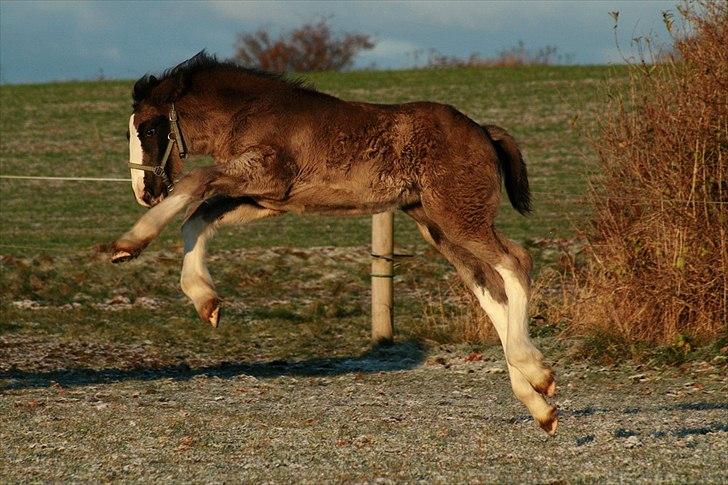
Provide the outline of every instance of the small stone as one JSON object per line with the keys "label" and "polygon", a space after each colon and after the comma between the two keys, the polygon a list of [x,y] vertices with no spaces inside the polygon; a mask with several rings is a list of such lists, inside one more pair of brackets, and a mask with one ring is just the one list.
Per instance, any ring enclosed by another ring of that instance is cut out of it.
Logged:
{"label": "small stone", "polygon": [[626,438],[625,442],[624,442],[626,447],[629,448],[633,448],[641,446],[642,444],[638,437],[636,436],[629,436],[631,437]]}
{"label": "small stone", "polygon": [[366,447],[367,446],[371,445],[373,441],[371,437],[367,435],[362,435],[357,437],[353,440],[353,444],[358,448]]}
{"label": "small stone", "polygon": [[142,296],[135,299],[134,305],[140,306],[144,308],[151,309],[157,309],[164,305],[160,300],[154,298]]}
{"label": "small stone", "polygon": [[23,309],[37,309],[41,308],[41,304],[39,302],[32,300],[25,299],[25,300],[16,301],[12,302],[13,305],[18,308]]}
{"label": "small stone", "polygon": [[113,297],[105,301],[105,304],[110,305],[126,305],[130,304],[130,299],[127,297],[123,295],[116,295]]}

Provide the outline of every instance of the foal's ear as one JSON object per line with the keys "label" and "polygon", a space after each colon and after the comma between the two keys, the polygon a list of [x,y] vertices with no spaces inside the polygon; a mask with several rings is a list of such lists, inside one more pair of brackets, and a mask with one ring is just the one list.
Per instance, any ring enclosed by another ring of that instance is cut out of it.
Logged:
{"label": "foal's ear", "polygon": [[183,73],[179,73],[161,82],[155,91],[154,95],[155,101],[161,104],[166,104],[177,101],[184,93],[188,86],[187,80]]}

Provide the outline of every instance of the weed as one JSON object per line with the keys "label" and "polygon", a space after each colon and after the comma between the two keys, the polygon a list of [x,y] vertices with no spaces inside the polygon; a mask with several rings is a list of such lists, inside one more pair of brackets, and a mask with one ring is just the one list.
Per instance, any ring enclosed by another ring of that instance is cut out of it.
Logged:
{"label": "weed", "polygon": [[642,60],[631,65],[630,88],[622,93],[609,93],[611,99],[600,121],[600,135],[594,142],[598,157],[598,176],[593,179],[589,198],[594,209],[593,223],[586,229],[587,244],[584,265],[572,264],[573,292],[565,295],[562,310],[568,315],[572,332],[589,337],[594,353],[617,357],[623,341],[633,347],[665,344],[663,359],[677,363],[688,355],[695,343],[705,342],[725,331],[728,315],[728,156],[728,25],[728,5],[724,2],[701,2],[679,9],[686,23],[680,32],[669,15],[665,23],[673,36],[675,55],[669,60],[654,64],[645,49]]}

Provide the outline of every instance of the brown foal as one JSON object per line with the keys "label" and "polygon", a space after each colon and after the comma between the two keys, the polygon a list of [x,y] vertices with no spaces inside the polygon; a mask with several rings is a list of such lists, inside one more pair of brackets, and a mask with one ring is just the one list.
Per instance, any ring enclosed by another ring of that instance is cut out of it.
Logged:
{"label": "brown foal", "polygon": [[[513,391],[545,431],[553,435],[557,426],[556,409],[543,398],[555,394],[554,374],[528,336],[528,311],[531,259],[524,249],[497,231],[493,225],[503,180],[511,203],[520,213],[530,212],[530,197],[525,163],[512,136],[495,125],[480,125],[450,106],[427,102],[386,105],[344,101],[280,77],[216,60],[203,52],[159,76],[144,76],[133,86],[133,112],[129,121],[130,157],[134,193],[139,203],[151,207],[128,232],[115,241],[112,261],[121,262],[137,256],[183,208],[188,214],[182,228],[185,250],[180,284],[204,322],[218,326],[220,302],[205,263],[206,242],[219,225],[247,222],[288,212],[357,215],[400,209],[413,218],[424,238],[451,262],[495,326],[505,353]],[[215,165],[192,170],[171,185],[181,172],[185,154],[213,156]]]}

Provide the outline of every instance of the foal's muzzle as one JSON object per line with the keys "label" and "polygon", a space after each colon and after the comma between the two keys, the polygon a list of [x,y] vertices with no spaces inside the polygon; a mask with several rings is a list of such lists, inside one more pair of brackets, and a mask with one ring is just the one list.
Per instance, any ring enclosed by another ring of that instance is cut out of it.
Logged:
{"label": "foal's muzzle", "polygon": [[153,207],[161,202],[167,195],[167,191],[163,190],[158,196],[153,196],[146,190],[145,190],[142,197],[143,202],[149,205],[149,207]]}

